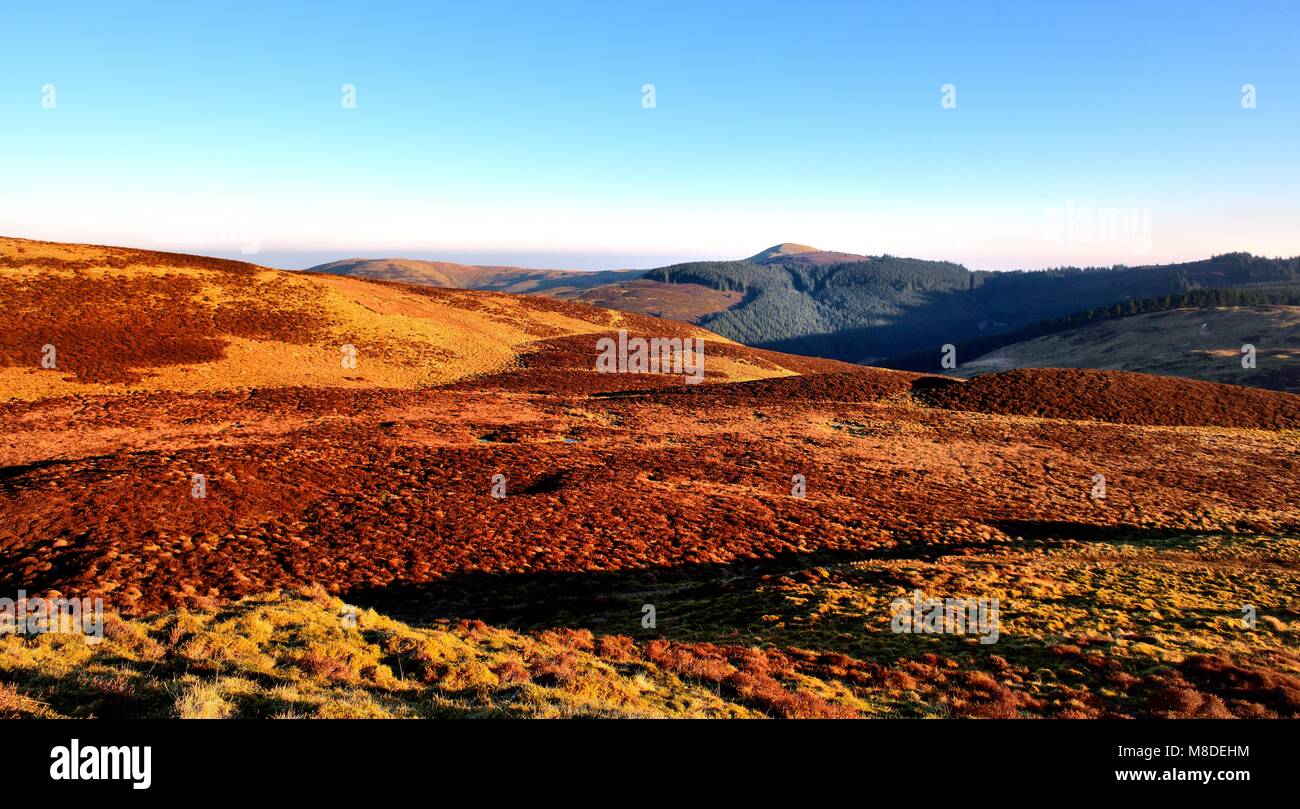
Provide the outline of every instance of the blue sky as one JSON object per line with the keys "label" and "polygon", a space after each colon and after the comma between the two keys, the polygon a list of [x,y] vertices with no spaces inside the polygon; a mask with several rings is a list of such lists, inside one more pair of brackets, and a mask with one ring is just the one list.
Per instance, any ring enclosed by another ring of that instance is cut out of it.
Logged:
{"label": "blue sky", "polygon": [[[741,257],[783,240],[854,252],[945,258],[988,269],[1184,260],[1237,249],[1275,256],[1300,251],[1300,3],[1271,3],[624,3],[605,3],[10,3],[0,29],[0,234],[245,256],[273,266],[297,266],[349,256],[403,256],[566,267],[650,266],[684,258]],[[340,103],[345,83],[356,87],[356,108]],[[955,86],[956,108],[941,106],[944,84]],[[1242,85],[1254,84],[1256,107],[1244,109]],[[642,86],[655,85],[655,108],[644,109]],[[1088,223],[1118,217],[1123,227],[1104,230]]]}

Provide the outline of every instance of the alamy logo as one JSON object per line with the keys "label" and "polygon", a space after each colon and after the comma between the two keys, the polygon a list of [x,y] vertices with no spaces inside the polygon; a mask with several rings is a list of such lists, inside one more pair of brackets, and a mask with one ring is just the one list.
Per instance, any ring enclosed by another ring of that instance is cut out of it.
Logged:
{"label": "alamy logo", "polygon": [[260,252],[262,243],[259,230],[253,225],[248,215],[239,215],[231,219],[217,219],[198,221],[181,221],[165,223],[154,230],[153,239],[156,244],[170,246],[237,247],[242,255],[252,255]]}
{"label": "alamy logo", "polygon": [[1068,246],[1083,245],[1128,245],[1134,254],[1144,255],[1152,251],[1152,213],[1150,207],[1100,207],[1076,206],[1073,200],[1066,200],[1063,206],[1047,209],[1044,237],[1049,243]]}
{"label": "alamy logo", "polygon": [[151,784],[151,746],[119,746],[113,747],[81,746],[78,739],[73,738],[68,746],[55,746],[51,751],[50,776],[52,780],[130,780],[134,790],[148,789]]}
{"label": "alamy logo", "polygon": [[602,337],[597,342],[597,348],[601,353],[595,364],[595,371],[605,373],[668,373],[685,375],[685,384],[697,384],[704,379],[704,338],[629,338],[626,329],[619,329],[617,341],[610,337]]}
{"label": "alamy logo", "polygon": [[935,634],[977,634],[982,645],[996,643],[1000,633],[999,608],[998,599],[948,598],[925,598],[922,590],[914,590],[912,600],[902,596],[891,603],[891,630],[896,633]]}
{"label": "alamy logo", "polygon": [[32,636],[50,633],[84,634],[87,643],[96,643],[104,638],[103,599],[51,598],[27,598],[26,590],[19,590],[16,599],[6,597],[0,598],[0,635],[9,634]]}

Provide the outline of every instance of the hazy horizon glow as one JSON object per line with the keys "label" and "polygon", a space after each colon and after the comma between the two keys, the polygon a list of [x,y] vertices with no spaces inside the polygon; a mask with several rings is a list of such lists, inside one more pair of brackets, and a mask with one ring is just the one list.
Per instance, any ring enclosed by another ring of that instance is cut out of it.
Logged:
{"label": "hazy horizon glow", "polygon": [[[485,1],[471,5],[317,4],[268,8],[254,4],[48,4],[11,7],[0,42],[0,150],[5,166],[0,235],[203,253],[292,268],[360,255],[599,270],[747,256],[780,241],[794,241],[845,252],[952,260],[976,269],[1163,263],[1240,250],[1271,256],[1300,254],[1298,6],[1292,3],[1100,4],[1078,9],[1028,3],[883,5],[813,2],[792,10],[782,4],[670,3],[652,8],[566,2],[547,7]],[[944,84],[955,85],[956,109],[940,106]],[[356,109],[340,104],[343,84],[356,87]],[[1256,87],[1257,107],[1243,109],[1241,87]],[[655,84],[655,108],[641,106],[646,83]],[[42,106],[46,84],[54,87],[54,108]]]}

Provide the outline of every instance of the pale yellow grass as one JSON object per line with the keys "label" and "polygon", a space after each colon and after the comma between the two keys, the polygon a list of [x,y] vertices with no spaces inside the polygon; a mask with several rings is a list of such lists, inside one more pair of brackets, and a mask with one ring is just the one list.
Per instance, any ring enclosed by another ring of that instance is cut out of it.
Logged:
{"label": "pale yellow grass", "polygon": [[[90,266],[37,265],[0,268],[8,276],[30,273],[97,278],[186,276],[200,280],[199,303],[217,310],[256,305],[306,312],[327,323],[327,338],[290,342],[223,335],[224,357],[212,362],[139,368],[141,379],[130,383],[85,383],[68,374],[31,367],[0,367],[0,388],[8,399],[33,400],[56,396],[159,391],[197,392],[283,386],[370,387],[412,389],[442,385],[472,376],[496,373],[512,368],[530,343],[545,337],[593,333],[626,327],[624,314],[590,307],[576,307],[577,317],[553,311],[529,298],[501,293],[458,291],[432,297],[408,288],[341,276],[308,275],[261,268],[246,286],[218,269],[172,265],[166,255],[142,260],[132,253],[126,266],[110,266],[109,259],[123,257],[109,248],[0,239],[0,252],[28,261],[43,259],[90,262]],[[790,374],[783,369],[764,368],[742,361],[711,357],[707,367],[735,382]],[[356,347],[356,368],[343,367],[344,345]],[[701,328],[690,332],[718,343],[732,343]]]}

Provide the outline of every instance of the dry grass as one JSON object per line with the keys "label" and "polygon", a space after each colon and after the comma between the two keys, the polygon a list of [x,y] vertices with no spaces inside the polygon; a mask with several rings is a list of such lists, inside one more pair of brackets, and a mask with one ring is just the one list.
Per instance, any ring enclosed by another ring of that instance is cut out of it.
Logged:
{"label": "dry grass", "polygon": [[[1174,310],[1107,320],[1057,334],[1016,343],[962,364],[956,373],[964,376],[1028,367],[1053,368],[1097,368],[1176,376],[1300,393],[1300,307],[1262,305],[1249,307],[1221,307]],[[1241,347],[1247,343],[1257,346],[1257,368],[1246,369],[1241,366]]]}
{"label": "dry grass", "polygon": [[[316,588],[298,594],[255,596],[217,609],[183,610],[147,618],[109,618],[105,641],[91,646],[76,636],[0,637],[0,716],[11,717],[648,717],[1278,717],[1300,717],[1300,575],[1294,574],[1300,539],[1184,535],[1135,544],[1119,540],[1090,545],[1047,538],[969,554],[838,563],[730,578],[720,596],[715,585],[663,585],[631,595],[612,591],[605,610],[526,632],[472,620],[442,619],[420,627],[344,603]],[[887,604],[915,588],[934,594],[974,594],[1001,602],[1000,640],[985,647],[975,637],[895,634]],[[641,598],[659,602],[662,630],[626,630]],[[1261,615],[1256,629],[1242,627],[1238,604],[1253,603]]]}
{"label": "dry grass", "polygon": [[[0,309],[6,312],[6,328],[0,335],[0,387],[8,398],[30,400],[54,396],[141,391],[208,391],[294,385],[414,389],[507,370],[539,338],[593,333],[623,326],[654,330],[658,321],[545,298],[410,286],[327,275],[278,271],[237,262],[157,252],[0,238]],[[57,350],[57,370],[41,367],[42,349],[47,343]],[[356,346],[357,367],[344,369],[340,346]],[[702,329],[690,333],[729,343]]]}
{"label": "dry grass", "polygon": [[[557,301],[279,273],[237,263],[123,250],[0,241],[0,279],[25,342],[57,324],[76,345],[78,295],[107,307],[85,331],[106,341],[80,353],[99,360],[57,372],[0,368],[0,381],[41,373],[43,381],[0,406],[0,577],[38,595],[100,596],[117,612],[98,647],[66,635],[0,639],[0,716],[201,717],[288,716],[1295,716],[1300,705],[1298,432],[1220,427],[1132,425],[1072,419],[1160,415],[1176,425],[1285,413],[1251,406],[1262,393],[1121,374],[1026,372],[948,387],[958,406],[1000,411],[1010,391],[1047,412],[1000,414],[925,407],[914,393],[935,379],[755,350],[709,338],[706,383],[689,389],[679,379],[593,372],[595,336],[621,329],[685,337],[694,327]],[[918,588],[932,595],[994,597],[1002,601],[1002,639],[990,647],[970,637],[898,635],[889,629],[889,602]],[[370,364],[341,380],[333,344],[347,336]],[[349,627],[328,591],[371,606]],[[507,498],[492,498],[488,483],[498,471],[509,477]],[[642,604],[658,604],[659,629],[640,627]],[[207,498],[191,498],[190,474],[206,474]],[[1241,605],[1258,607],[1258,627],[1242,631]],[[1108,499],[1090,498],[1094,474],[1105,473]],[[790,496],[792,474],[807,475],[807,497]],[[121,396],[130,384],[175,389]],[[1266,402],[1293,407],[1296,398],[1272,393]]]}
{"label": "dry grass", "polygon": [[807,699],[765,679],[761,697],[718,693],[717,669],[681,665],[684,655],[661,642],[651,651],[641,650],[627,638],[601,639],[600,647],[622,650],[612,660],[598,654],[591,633],[545,632],[532,636],[475,622],[446,622],[431,628],[415,628],[365,609],[358,612],[355,626],[343,619],[348,609],[343,602],[318,591],[291,596],[272,595],[248,600],[214,611],[182,611],[149,619],[111,620],[105,641],[91,645],[76,636],[0,637],[0,717],[123,716],[198,718],[257,717],[644,716],[754,717],[774,711],[789,714]]}

